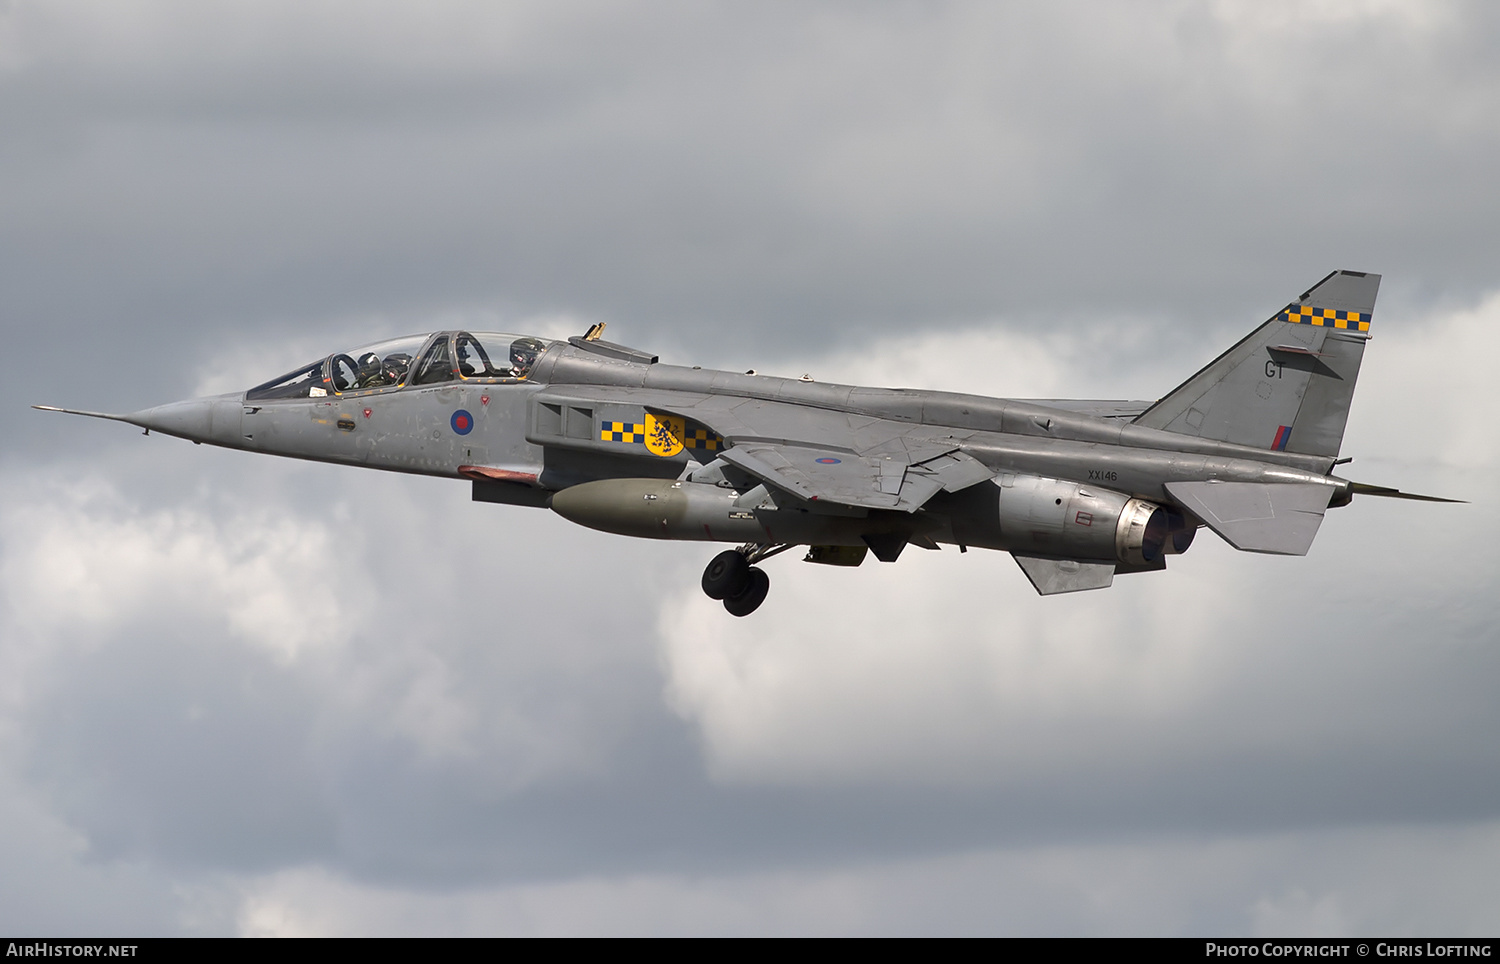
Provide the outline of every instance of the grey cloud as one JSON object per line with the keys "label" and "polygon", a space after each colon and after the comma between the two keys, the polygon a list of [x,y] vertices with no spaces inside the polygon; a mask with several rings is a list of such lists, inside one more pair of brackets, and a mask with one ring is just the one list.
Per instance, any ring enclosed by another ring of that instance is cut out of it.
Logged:
{"label": "grey cloud", "polygon": [[[1488,281],[1487,172],[1495,82],[1484,53],[1492,27],[1478,9],[1418,27],[1398,16],[1268,26],[1170,6],[1154,17],[1101,8],[1078,12],[962,5],[922,9],[600,8],[561,27],[529,16],[476,23],[455,64],[416,55],[377,31],[334,34],[323,21],[274,10],[243,23],[162,18],[143,32],[152,58],[125,58],[79,89],[75,47],[62,44],[20,64],[4,98],[18,126],[66,133],[11,142],[19,194],[8,204],[12,277],[52,278],[50,294],[79,311],[170,314],[170,329],[184,333],[203,319],[319,317],[346,307],[499,304],[524,312],[564,306],[628,322],[643,335],[685,328],[698,346],[717,345],[743,329],[835,339],[854,321],[885,327],[1000,314],[1068,318],[1099,310],[1174,316],[1260,311],[1262,278],[1287,286],[1331,265],[1375,267],[1404,283],[1475,295]],[[453,42],[441,19],[411,26],[416,50]],[[246,35],[221,62],[198,53],[235,29]],[[35,12],[16,28],[21,49],[47,18]],[[30,104],[47,104],[45,120],[27,121]],[[69,22],[64,36],[99,41]]]}
{"label": "grey cloud", "polygon": [[980,850],[954,856],[865,863],[856,870],[805,873],[763,872],[728,877],[646,874],[473,890],[457,895],[413,895],[303,871],[255,880],[237,922],[242,933],[398,935],[445,934],[575,935],[580,934],[797,934],[1152,935],[1167,932],[1219,937],[1229,934],[1252,936],[1485,935],[1491,928],[1487,896],[1494,891],[1494,823],[1444,827],[1377,826],[1338,831],[1203,839],[1138,839],[1127,842]]}

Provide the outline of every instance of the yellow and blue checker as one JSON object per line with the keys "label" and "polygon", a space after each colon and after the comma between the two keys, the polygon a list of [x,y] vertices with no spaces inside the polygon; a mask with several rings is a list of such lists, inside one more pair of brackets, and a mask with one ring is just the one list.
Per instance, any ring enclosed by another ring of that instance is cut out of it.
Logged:
{"label": "yellow and blue checker", "polygon": [[607,441],[633,443],[644,443],[646,438],[644,424],[620,421],[603,421],[601,425],[600,440]]}
{"label": "yellow and blue checker", "polygon": [[1280,321],[1363,332],[1368,332],[1372,314],[1353,311],[1346,311],[1306,306],[1290,305],[1275,317]]}
{"label": "yellow and blue checker", "polygon": [[695,427],[687,430],[687,437],[683,440],[686,447],[692,449],[701,449],[709,451],[718,451],[724,447],[723,439],[709,429],[701,427]]}

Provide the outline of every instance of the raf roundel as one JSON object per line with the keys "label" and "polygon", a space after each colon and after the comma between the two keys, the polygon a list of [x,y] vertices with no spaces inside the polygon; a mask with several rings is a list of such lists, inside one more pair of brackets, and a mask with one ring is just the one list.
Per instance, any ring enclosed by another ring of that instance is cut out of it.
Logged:
{"label": "raf roundel", "polygon": [[827,465],[840,464],[842,460],[834,457],[824,457],[814,460],[818,463]]}
{"label": "raf roundel", "polygon": [[474,420],[472,415],[468,411],[461,409],[454,412],[450,420],[451,428],[459,435],[466,435],[470,433],[474,426]]}

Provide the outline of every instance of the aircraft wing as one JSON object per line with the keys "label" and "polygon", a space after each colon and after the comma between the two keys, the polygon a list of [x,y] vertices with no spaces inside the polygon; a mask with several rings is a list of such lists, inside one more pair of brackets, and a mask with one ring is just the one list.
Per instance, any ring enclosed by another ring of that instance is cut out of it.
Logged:
{"label": "aircraft wing", "polygon": [[995,473],[959,449],[960,438],[954,434],[942,435],[915,424],[768,400],[709,396],[684,413],[716,430],[727,442],[719,457],[769,484],[810,502],[824,501],[849,506],[915,511],[939,491],[956,491],[992,478]]}
{"label": "aircraft wing", "polygon": [[977,460],[957,450],[957,446],[935,455],[921,447],[915,457],[925,459],[919,462],[912,461],[913,456],[889,451],[860,453],[849,449],[782,441],[744,440],[732,443],[719,457],[769,484],[810,502],[824,501],[853,507],[900,509],[913,513],[940,490],[954,491],[991,478],[995,474]]}
{"label": "aircraft wing", "polygon": [[[604,401],[639,404],[645,413],[679,417],[714,432],[724,443],[713,451],[720,458],[771,486],[802,500],[863,508],[897,509],[913,513],[939,491],[956,491],[992,478],[995,473],[958,447],[968,432],[940,432],[921,425],[772,400],[710,395],[661,390],[568,386],[569,395],[581,392]],[[537,400],[548,401],[545,392]]]}

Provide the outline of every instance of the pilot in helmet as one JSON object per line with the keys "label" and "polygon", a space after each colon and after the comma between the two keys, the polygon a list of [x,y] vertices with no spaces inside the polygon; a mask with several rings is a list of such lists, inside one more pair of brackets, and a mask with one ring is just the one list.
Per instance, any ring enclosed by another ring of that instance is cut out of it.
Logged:
{"label": "pilot in helmet", "polygon": [[380,357],[372,352],[367,352],[359,357],[357,364],[357,370],[354,380],[354,387],[362,389],[382,384]]}
{"label": "pilot in helmet", "polygon": [[405,378],[413,357],[409,353],[399,352],[388,355],[383,361],[381,372],[385,384],[397,384]]}
{"label": "pilot in helmet", "polygon": [[462,377],[467,378],[473,377],[477,371],[471,360],[470,344],[473,340],[471,336],[464,334],[455,339],[455,343],[459,372]]}
{"label": "pilot in helmet", "polygon": [[545,344],[539,339],[528,336],[516,339],[512,344],[510,350],[510,358],[513,376],[519,378],[526,377],[537,358],[546,348]]}

